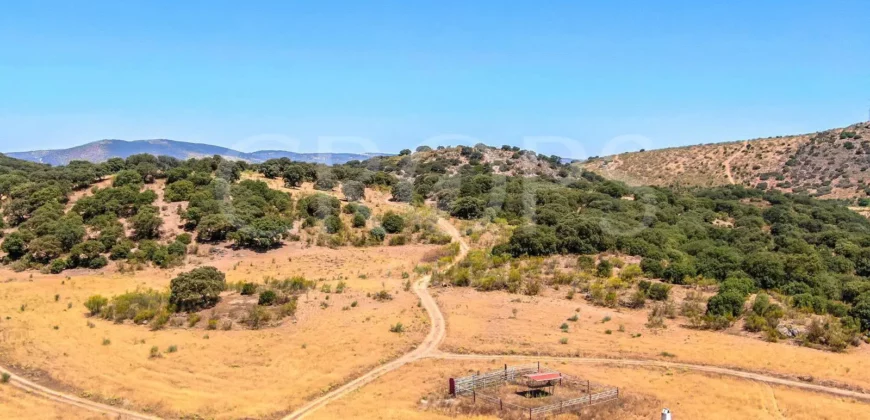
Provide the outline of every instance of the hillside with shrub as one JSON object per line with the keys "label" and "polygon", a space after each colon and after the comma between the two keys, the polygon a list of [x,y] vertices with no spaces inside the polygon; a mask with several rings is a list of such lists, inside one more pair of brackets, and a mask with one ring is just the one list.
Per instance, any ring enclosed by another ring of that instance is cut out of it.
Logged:
{"label": "hillside with shrub", "polygon": [[[508,232],[505,240],[486,251],[471,252],[465,261],[434,277],[435,283],[474,287],[483,290],[502,289],[517,293],[534,294],[542,287],[554,284],[578,288],[590,298],[604,303],[629,305],[632,297],[623,290],[649,298],[662,295],[660,284],[712,287],[717,292],[695,310],[698,327],[721,329],[749,316],[750,329],[775,332],[779,319],[757,295],[771,296],[791,310],[816,316],[821,325],[834,325],[844,338],[870,329],[870,221],[834,201],[820,200],[805,194],[733,185],[698,189],[629,186],[588,171],[556,163],[550,168],[560,176],[514,176],[497,173],[490,162],[479,161],[462,164],[454,171],[442,171],[412,158],[408,171],[387,167],[378,178],[394,176],[393,191],[398,200],[409,195],[395,186],[407,182],[412,202],[430,203],[458,218],[505,226]],[[590,256],[592,263],[585,270],[537,282],[527,259],[556,255]],[[610,282],[609,255],[636,260],[627,275],[617,268],[623,279]],[[759,299],[757,312],[745,311],[745,306]],[[366,167],[370,162],[348,163],[351,168]],[[767,316],[770,323],[761,326],[758,318]],[[651,279],[653,283],[638,283],[638,279]]]}
{"label": "hillside with shrub", "polygon": [[[751,314],[743,308],[762,291],[790,309],[821,317],[833,317],[842,331],[856,332],[870,330],[870,222],[837,202],[816,199],[807,194],[735,185],[696,189],[631,186],[529,151],[477,146],[401,152],[398,156],[349,162],[335,167],[276,159],[253,165],[216,157],[184,161],[141,154],[100,164],[78,163],[56,168],[5,159],[0,182],[5,219],[4,260],[17,269],[36,268],[58,272],[73,267],[100,268],[113,258],[135,267],[150,263],[160,267],[170,267],[182,260],[191,245],[213,243],[264,251],[280,246],[285,240],[304,240],[310,245],[337,247],[449,242],[449,237],[435,229],[433,208],[461,219],[499,227],[490,247],[473,253],[447,272],[435,272],[435,283],[532,294],[543,286],[565,284],[604,304],[624,304],[661,295],[660,284],[712,287],[718,292],[697,312],[699,326],[722,329]],[[561,255],[585,260],[577,273],[546,278],[526,275],[537,265],[526,260]],[[157,180],[166,184],[159,197],[179,215],[184,232],[166,235],[154,204],[158,194],[144,186]],[[366,195],[386,194],[397,207],[385,207],[376,215],[364,202]],[[112,186],[92,189],[64,211],[72,192],[109,177]],[[497,156],[533,163],[537,171],[507,169]],[[773,320],[765,327],[754,317],[747,319],[755,330],[776,329]],[[612,261],[632,261],[627,270]]]}
{"label": "hillside with shrub", "polygon": [[[140,154],[123,159],[116,158],[97,164],[81,161],[56,167],[22,161],[3,156],[0,160],[0,204],[3,214],[0,224],[2,261],[16,271],[35,269],[56,274],[68,269],[100,269],[115,261],[118,270],[138,270],[150,265],[165,269],[183,264],[188,254],[197,254],[200,245],[208,245],[211,251],[221,252],[221,247],[243,248],[263,252],[279,247],[287,241],[304,241],[309,245],[336,247],[347,245],[364,246],[449,242],[449,237],[435,228],[436,217],[426,212],[400,206],[391,211],[375,211],[362,202],[367,188],[405,187],[387,172],[367,172],[355,165],[331,168],[325,165],[296,162],[283,158],[252,165],[242,161],[231,161],[218,156],[182,161],[171,157]],[[363,182],[350,179],[350,175],[369,174],[374,174]],[[283,180],[282,186],[270,187],[269,178]],[[314,191],[298,189],[303,184],[314,186]],[[263,178],[248,176],[260,172]],[[396,200],[399,205],[411,200]]]}
{"label": "hillside with shrub", "polygon": [[[632,185],[707,187],[736,184],[764,189],[775,189],[785,192],[805,193],[811,196],[828,199],[846,199],[863,206],[870,205],[866,172],[870,166],[867,155],[870,151],[870,123],[859,123],[848,127],[809,134],[759,139],[727,143],[699,145],[628,153],[612,156],[590,159],[578,165],[612,179],[620,180]],[[729,180],[728,169],[732,173]]]}

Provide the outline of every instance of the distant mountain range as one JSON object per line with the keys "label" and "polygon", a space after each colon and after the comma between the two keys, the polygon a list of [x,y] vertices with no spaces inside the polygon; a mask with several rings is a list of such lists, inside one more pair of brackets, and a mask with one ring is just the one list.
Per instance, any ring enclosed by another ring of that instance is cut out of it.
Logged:
{"label": "distant mountain range", "polygon": [[29,161],[54,165],[64,165],[74,160],[82,160],[94,162],[102,162],[114,157],[125,158],[131,155],[145,153],[155,155],[164,155],[184,159],[216,155],[229,159],[242,160],[253,163],[259,163],[271,159],[286,157],[294,161],[328,164],[341,164],[351,160],[364,160],[374,156],[382,156],[388,154],[374,153],[300,153],[278,150],[264,150],[247,153],[219,146],[162,139],[129,141],[121,140],[102,140],[66,149],[28,151],[4,153],[6,156]]}

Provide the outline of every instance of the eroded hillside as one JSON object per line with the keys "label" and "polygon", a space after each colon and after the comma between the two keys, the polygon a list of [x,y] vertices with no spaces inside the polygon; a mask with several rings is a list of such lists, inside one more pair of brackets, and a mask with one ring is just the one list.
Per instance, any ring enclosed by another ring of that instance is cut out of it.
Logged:
{"label": "eroded hillside", "polygon": [[777,189],[789,192],[804,192],[822,198],[848,198],[855,199],[868,197],[865,172],[870,166],[870,123],[860,123],[847,127],[809,134],[749,140],[748,141],[700,145],[630,153],[589,160],[580,164],[583,168],[632,185],[707,186],[725,185],[730,183]]}

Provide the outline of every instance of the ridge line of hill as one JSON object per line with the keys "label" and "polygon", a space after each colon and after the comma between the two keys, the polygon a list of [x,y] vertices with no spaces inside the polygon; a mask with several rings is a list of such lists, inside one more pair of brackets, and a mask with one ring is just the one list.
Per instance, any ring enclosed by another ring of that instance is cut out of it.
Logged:
{"label": "ridge line of hill", "polygon": [[65,165],[74,160],[84,160],[96,163],[100,163],[112,158],[126,158],[132,155],[145,153],[155,155],[164,155],[184,160],[188,159],[218,155],[231,160],[240,160],[252,163],[260,163],[270,159],[286,157],[296,161],[311,163],[342,164],[352,160],[364,160],[374,156],[389,155],[382,153],[368,153],[318,152],[302,153],[273,149],[244,152],[225,147],[202,143],[187,142],[165,139],[131,140],[105,139],[63,149],[50,149],[4,153],[10,157],[40,163],[55,165]]}
{"label": "ridge line of hill", "polygon": [[633,186],[646,185],[688,187],[710,187],[734,184],[763,189],[777,189],[784,192],[801,193],[824,199],[844,199],[854,201],[870,198],[870,186],[867,182],[870,165],[870,121],[813,133],[678,147],[622,153],[617,156],[594,157],[575,164],[582,168]]}

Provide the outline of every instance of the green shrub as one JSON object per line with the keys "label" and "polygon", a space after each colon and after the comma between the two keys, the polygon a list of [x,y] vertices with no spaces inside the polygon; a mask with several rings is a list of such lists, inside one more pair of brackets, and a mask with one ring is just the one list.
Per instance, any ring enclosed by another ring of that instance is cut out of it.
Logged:
{"label": "green shrub", "polygon": [[220,292],[224,290],[226,286],[225,275],[213,267],[206,266],[196,268],[188,272],[182,273],[171,280],[169,302],[174,305],[178,310],[185,311],[192,311],[210,307],[217,303]]}
{"label": "green shrub", "polygon": [[61,258],[59,258],[51,261],[49,269],[49,272],[53,274],[59,274],[67,268],[67,261]]}
{"label": "green shrub", "polygon": [[280,309],[280,313],[282,317],[295,315],[297,308],[297,298],[293,297],[286,303],[282,305]]}
{"label": "green shrub", "polygon": [[736,318],[742,313],[745,296],[736,291],[732,290],[718,293],[709,299],[707,305],[707,315],[718,317],[725,317]]}
{"label": "green shrub", "polygon": [[400,333],[404,332],[404,327],[402,323],[400,322],[395,323],[397,324],[391,325],[390,330],[390,332],[396,333]]}
{"label": "green shrub", "polygon": [[378,242],[382,242],[385,239],[386,235],[386,231],[383,227],[379,226],[377,226],[370,230],[370,234],[373,239]]}
{"label": "green shrub", "polygon": [[240,292],[241,295],[252,295],[257,292],[256,291],[257,288],[255,284],[250,282],[245,282],[242,286]]}
{"label": "green shrub", "polygon": [[603,278],[607,278],[612,275],[613,267],[610,261],[602,259],[598,264],[596,268],[596,276]]}
{"label": "green shrub", "polygon": [[93,269],[98,269],[104,267],[108,264],[108,260],[103,256],[98,256],[94,258],[89,260],[88,264],[88,268]]}
{"label": "green shrub", "polygon": [[406,244],[408,240],[408,238],[404,235],[397,235],[392,237],[391,237],[387,244],[390,246],[401,246]]}
{"label": "green shrub", "polygon": [[672,286],[667,284],[661,283],[652,283],[648,288],[646,293],[650,299],[660,301],[664,301],[668,299],[670,290]]}
{"label": "green shrub", "polygon": [[178,235],[177,236],[175,241],[180,243],[184,245],[190,245],[192,242],[192,238],[191,234],[187,233],[182,233]]}
{"label": "green shrub", "polygon": [[168,311],[164,309],[155,314],[154,318],[152,320],[149,324],[151,330],[155,331],[161,329],[166,325],[170,318],[170,315]]}
{"label": "green shrub", "polygon": [[325,218],[324,225],[326,229],[327,233],[334,234],[344,230],[344,226],[340,218],[336,215],[332,215]]}
{"label": "green shrub", "polygon": [[94,295],[89,297],[86,301],[84,305],[89,311],[91,315],[95,315],[99,314],[102,310],[108,303],[108,299],[100,295]]}
{"label": "green shrub", "polygon": [[277,299],[277,294],[272,290],[265,290],[259,294],[258,305],[265,306],[269,306],[274,305]]}
{"label": "green shrub", "polygon": [[752,313],[747,316],[744,321],[744,329],[751,332],[759,332],[767,328],[768,324],[766,319],[758,314]]}
{"label": "green shrub", "polygon": [[384,216],[382,220],[382,226],[384,230],[388,233],[397,233],[401,232],[404,228],[404,224],[405,222],[403,217],[389,210]]}

